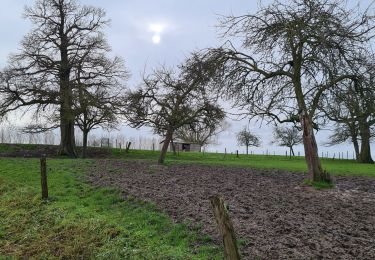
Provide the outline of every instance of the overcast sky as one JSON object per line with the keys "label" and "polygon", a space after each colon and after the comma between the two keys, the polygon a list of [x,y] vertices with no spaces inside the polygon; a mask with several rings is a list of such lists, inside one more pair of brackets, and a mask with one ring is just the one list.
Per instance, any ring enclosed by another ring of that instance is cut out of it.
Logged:
{"label": "overcast sky", "polygon": [[[258,1],[254,0],[163,0],[81,0],[82,3],[104,8],[111,22],[111,26],[105,30],[109,42],[115,55],[121,56],[125,59],[127,68],[131,71],[132,76],[128,83],[129,86],[134,86],[140,82],[140,76],[144,68],[152,69],[161,64],[169,66],[175,65],[182,61],[191,51],[211,46],[218,46],[220,41],[216,27],[218,16],[231,14],[238,15],[255,11]],[[16,52],[21,39],[30,29],[30,23],[22,17],[24,6],[33,4],[34,0],[1,0],[2,6],[0,10],[0,33],[1,37],[0,50],[0,68],[5,65],[9,53]],[[220,144],[209,149],[213,151],[222,151],[227,146],[228,151],[245,150],[236,146],[235,133],[248,124],[247,120],[237,121],[230,120],[231,128],[219,137]],[[250,124],[250,129],[257,133],[262,139],[262,148],[256,149],[259,154],[268,149],[270,152],[285,153],[285,148],[276,147],[270,144],[272,137],[272,131],[270,127],[263,125],[261,129],[255,122]],[[152,131],[148,129],[136,130],[124,126],[121,130],[123,135],[138,138],[138,136],[152,136]],[[320,151],[340,151],[353,150],[350,144],[330,148],[320,147]],[[317,134],[318,143],[323,144],[329,132],[323,131]],[[371,0],[362,0],[361,4],[367,5]],[[298,146],[297,151],[303,152],[303,146]]]}

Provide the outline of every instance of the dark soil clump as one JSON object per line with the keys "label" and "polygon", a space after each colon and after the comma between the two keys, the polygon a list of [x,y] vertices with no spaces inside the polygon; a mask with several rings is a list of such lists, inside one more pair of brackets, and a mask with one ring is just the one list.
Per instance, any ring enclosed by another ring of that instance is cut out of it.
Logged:
{"label": "dark soil clump", "polygon": [[220,242],[208,198],[214,194],[221,194],[229,205],[229,210],[238,237],[246,241],[240,251],[245,259],[375,259],[375,180],[370,178],[344,177],[336,177],[336,189],[318,190],[302,185],[305,175],[275,170],[257,170],[245,168],[234,168],[193,165],[156,166],[145,162],[110,160],[100,160],[90,170],[86,178],[93,184],[99,186],[110,186],[119,188],[125,196],[132,195],[140,199],[154,202],[160,210],[164,211],[176,221],[189,221],[201,225],[203,233],[211,235],[218,244]]}

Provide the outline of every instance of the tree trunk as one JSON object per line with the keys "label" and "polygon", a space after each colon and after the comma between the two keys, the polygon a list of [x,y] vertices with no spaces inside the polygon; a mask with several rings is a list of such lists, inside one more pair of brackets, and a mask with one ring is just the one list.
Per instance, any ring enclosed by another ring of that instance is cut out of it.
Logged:
{"label": "tree trunk", "polygon": [[173,152],[173,155],[177,155],[175,143],[174,143],[173,139],[171,139],[171,143]]}
{"label": "tree trunk", "polygon": [[88,133],[90,133],[86,130],[87,131],[83,131],[83,138],[82,153],[82,158],[86,158],[87,156],[87,149]]}
{"label": "tree trunk", "polygon": [[125,152],[128,153],[130,149],[131,145],[131,142],[129,141],[126,146],[126,148]]}
{"label": "tree trunk", "polygon": [[352,136],[352,142],[354,147],[356,158],[356,160],[359,160],[359,153],[360,155],[358,140],[357,136]]}
{"label": "tree trunk", "polygon": [[326,172],[322,170],[321,163],[318,154],[318,150],[314,134],[311,120],[305,111],[302,110],[300,117],[301,123],[303,130],[303,139],[305,154],[305,159],[307,163],[308,169],[308,174],[310,179],[317,182],[331,182],[330,176]]}
{"label": "tree trunk", "polygon": [[66,155],[73,158],[77,158],[77,154],[75,145],[74,126],[75,115],[72,107],[73,105],[73,100],[72,90],[70,82],[70,74],[71,68],[69,63],[68,52],[68,40],[66,35],[64,31],[65,17],[61,6],[60,8],[61,24],[59,33],[61,41],[60,48],[60,55],[61,57],[59,73],[60,100],[60,131],[61,135],[59,155]]}
{"label": "tree trunk", "polygon": [[370,128],[368,124],[366,123],[362,123],[360,126],[361,146],[358,162],[363,163],[373,164],[374,162],[371,156],[370,141]]}
{"label": "tree trunk", "polygon": [[75,141],[74,132],[74,116],[72,115],[72,111],[61,109],[60,131],[61,135],[60,148],[59,155],[66,155],[73,158],[76,158],[77,156]]}
{"label": "tree trunk", "polygon": [[246,146],[246,154],[248,155],[249,146]]}
{"label": "tree trunk", "polygon": [[160,155],[158,162],[159,164],[163,164],[165,159],[166,154],[170,143],[172,139],[173,132],[170,130],[168,130],[166,134],[165,141],[164,139],[163,145],[161,150]]}
{"label": "tree trunk", "polygon": [[292,146],[290,146],[290,153],[293,155],[291,156],[295,156],[294,150]]}

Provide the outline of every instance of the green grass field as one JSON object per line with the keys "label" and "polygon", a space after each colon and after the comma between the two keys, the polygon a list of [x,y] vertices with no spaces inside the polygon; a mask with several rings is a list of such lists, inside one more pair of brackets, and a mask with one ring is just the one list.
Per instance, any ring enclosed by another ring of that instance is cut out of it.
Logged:
{"label": "green grass field", "polygon": [[[208,237],[199,237],[197,230],[189,230],[186,225],[173,223],[167,216],[157,211],[151,203],[143,203],[134,199],[123,201],[120,196],[115,190],[94,188],[82,182],[79,177],[85,167],[90,164],[90,160],[49,159],[47,163],[50,199],[44,203],[41,199],[40,188],[39,159],[0,158],[0,259],[55,259],[88,259],[92,258],[105,259],[206,259],[210,256],[214,259],[221,259],[221,250],[213,245]],[[192,246],[198,244],[202,246]]]}
{"label": "green grass field", "polygon": [[[283,156],[247,155],[239,155],[239,159],[233,154],[228,154],[225,156],[221,153],[212,153],[180,152],[179,155],[173,155],[172,153],[168,153],[166,160],[166,164],[181,163],[194,163],[212,165],[217,165],[235,167],[246,167],[262,169],[278,169],[296,172],[306,172],[306,163],[303,157],[293,157],[291,158]],[[322,158],[322,167],[331,174],[334,175],[375,177],[375,165],[365,164],[360,164],[352,160],[346,160],[330,159]],[[123,159],[150,160],[157,161],[159,155],[159,151],[131,150],[127,153],[122,149],[112,149],[112,158]],[[0,144],[0,152],[11,152],[16,149],[38,150],[40,146],[32,144],[22,144],[10,146],[7,144]],[[109,155],[111,152],[107,150]]]}
{"label": "green grass field", "polygon": [[[166,160],[166,164],[181,163],[195,163],[211,165],[217,165],[233,167],[245,167],[263,169],[278,169],[296,172],[306,172],[307,169],[304,157],[293,157],[291,158],[283,156],[246,155],[239,155],[239,159],[233,154],[227,154],[227,155],[216,153],[198,153],[180,152],[179,155],[173,155],[172,153],[168,153]],[[360,176],[375,177],[375,165],[365,164],[360,164],[352,160],[324,159],[322,159],[322,167],[331,174],[337,176],[341,175],[346,176]],[[128,154],[123,150],[113,149],[113,154],[116,158],[157,160],[159,153],[158,151],[131,150]]]}

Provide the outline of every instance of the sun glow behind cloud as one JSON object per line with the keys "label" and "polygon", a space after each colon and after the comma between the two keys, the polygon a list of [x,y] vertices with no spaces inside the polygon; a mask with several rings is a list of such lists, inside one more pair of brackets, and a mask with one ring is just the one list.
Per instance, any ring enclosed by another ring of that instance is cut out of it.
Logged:
{"label": "sun glow behind cloud", "polygon": [[159,44],[161,40],[161,37],[157,34],[155,34],[152,38],[152,42],[155,44]]}
{"label": "sun glow behind cloud", "polygon": [[149,30],[153,33],[152,42],[155,44],[159,44],[161,40],[161,34],[163,31],[165,27],[164,25],[158,23],[154,23],[149,25]]}
{"label": "sun glow behind cloud", "polygon": [[150,24],[150,31],[154,32],[155,33],[161,33],[163,31],[164,27],[162,24]]}

